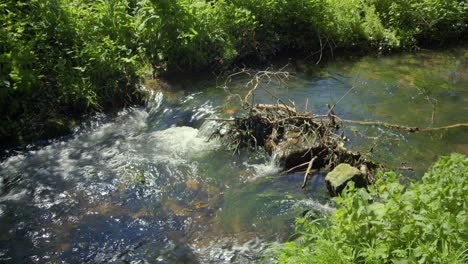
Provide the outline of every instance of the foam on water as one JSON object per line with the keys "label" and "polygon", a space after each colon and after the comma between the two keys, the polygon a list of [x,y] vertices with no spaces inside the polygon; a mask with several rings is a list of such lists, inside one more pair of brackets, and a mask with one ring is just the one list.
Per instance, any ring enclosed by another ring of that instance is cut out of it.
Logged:
{"label": "foam on water", "polygon": [[146,108],[150,115],[153,114],[155,114],[160,109],[162,102],[163,104],[164,97],[162,92],[156,92],[152,90],[142,87],[143,90],[149,95],[146,101]]}
{"label": "foam on water", "polygon": [[226,237],[218,240],[214,240],[209,243],[209,245],[203,247],[199,247],[195,244],[192,244],[195,253],[198,257],[201,263],[252,263],[253,260],[260,257],[262,252],[270,245],[257,237],[251,239],[241,244],[238,239],[234,237]]}
{"label": "foam on water", "polygon": [[214,149],[218,146],[214,141],[207,141],[207,138],[201,137],[199,135],[199,130],[191,127],[172,127],[165,130],[154,132],[149,138],[149,143],[153,143],[152,146],[159,151],[155,154],[159,157],[165,160],[177,157],[186,159]]}
{"label": "foam on water", "polygon": [[[239,234],[224,233],[212,222],[225,221],[230,224],[229,220],[220,220],[229,207],[234,201],[224,195],[233,191],[230,186],[241,191],[255,180],[277,174],[280,168],[274,155],[258,154],[253,161],[246,161],[246,157],[235,157],[227,152],[218,157],[222,144],[215,140],[207,141],[211,134],[221,125],[217,122],[203,119],[213,116],[217,113],[209,100],[188,109],[173,109],[165,102],[161,93],[152,93],[145,108],[129,108],[118,113],[112,118],[101,117],[83,128],[66,140],[54,142],[47,146],[9,157],[0,164],[0,218],[13,211],[22,224],[10,223],[8,230],[14,234],[19,233],[15,239],[26,244],[30,243],[43,251],[28,257],[34,261],[50,261],[93,262],[119,261],[120,256],[128,257],[130,261],[148,261],[147,253],[155,251],[161,260],[170,262],[180,254],[194,254],[191,258],[202,263],[249,263],[260,255],[269,244],[260,232],[251,232],[258,227],[247,219],[237,219]],[[287,216],[291,211],[300,208],[299,203],[308,206],[304,202],[279,198],[265,198],[246,192],[253,200],[251,213],[244,212],[242,217],[255,217],[256,221],[265,217]],[[185,120],[190,124],[199,123],[199,127],[175,125],[174,120],[179,119],[179,114],[191,116]],[[197,236],[187,238],[185,233],[193,228],[197,229]],[[190,102],[196,100],[196,95],[191,95],[182,100]],[[24,214],[14,210],[19,207],[29,208]],[[268,216],[259,214],[259,210],[272,213]],[[174,238],[168,236],[173,232],[181,232]],[[238,169],[247,175],[247,180],[240,175]],[[314,203],[318,210],[325,209]],[[23,230],[27,230],[27,236],[23,236]],[[198,241],[186,241],[191,238]]]}
{"label": "foam on water", "polygon": [[304,199],[296,201],[292,201],[292,208],[295,209],[301,209],[306,208],[316,210],[322,213],[323,214],[329,214],[334,213],[335,209],[332,205],[327,203],[323,204],[314,199]]}
{"label": "foam on water", "polygon": [[252,168],[254,171],[254,177],[249,179],[250,180],[255,180],[255,179],[276,174],[281,170],[281,167],[278,162],[276,158],[276,153],[271,154],[273,155],[267,157],[265,162],[259,163],[251,163],[247,161],[243,164],[248,168]]}
{"label": "foam on water", "polygon": [[[114,234],[103,244],[89,232],[83,231],[84,237],[72,229],[67,231],[67,239],[79,244],[83,240],[91,246],[78,246],[66,254],[73,256],[70,260],[85,261],[78,253],[85,250],[96,259],[107,259],[134,242],[122,242],[122,249],[105,246],[125,234],[119,234],[127,229],[142,232],[152,232],[147,237],[158,236],[161,229],[175,229],[184,228],[177,219],[166,218],[161,211],[149,223],[139,218],[127,225],[128,219],[121,222],[132,214],[122,205],[126,203],[138,203],[159,205],[163,193],[166,197],[184,196],[177,188],[184,179],[198,174],[197,159],[219,147],[216,141],[208,142],[206,135],[210,133],[210,125],[205,125],[202,132],[193,127],[179,126],[153,131],[148,119],[164,114],[160,110],[163,100],[162,93],[152,93],[148,100],[146,108],[129,108],[118,113],[114,118],[101,121],[92,121],[67,140],[53,142],[49,145],[9,157],[0,163],[0,218],[20,207],[30,208],[23,213],[27,215],[32,213],[31,208],[36,208],[34,214],[25,218],[21,225],[13,222],[3,227],[13,234],[19,232],[16,241],[25,241],[17,243],[33,243],[36,248],[51,248],[48,244],[52,242],[61,244],[66,242],[52,239],[62,236],[60,228],[56,230],[55,225],[80,226],[85,230],[99,227],[93,222],[103,217],[114,220]],[[194,110],[193,120],[201,120],[213,111],[211,103],[207,102]],[[50,251],[41,255],[30,256],[31,260],[43,261],[50,258]],[[20,235],[25,227],[32,230],[26,237]],[[150,209],[148,212],[136,213],[134,217],[153,213]],[[95,255],[100,249],[106,252],[102,257]],[[14,213],[21,219],[22,213]]]}

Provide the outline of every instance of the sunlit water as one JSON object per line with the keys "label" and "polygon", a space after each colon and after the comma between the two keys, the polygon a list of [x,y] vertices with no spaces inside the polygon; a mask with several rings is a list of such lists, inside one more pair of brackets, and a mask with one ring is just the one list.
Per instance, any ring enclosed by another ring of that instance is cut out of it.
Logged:
{"label": "sunlit water", "polygon": [[[291,235],[295,217],[308,208],[318,216],[332,211],[321,172],[314,175],[306,189],[301,189],[303,174],[295,173],[280,175],[281,170],[272,158],[261,152],[234,155],[220,142],[207,140],[216,125],[215,121],[206,121],[207,117],[226,117],[240,113],[239,104],[226,102],[226,92],[211,81],[195,83],[183,91],[153,93],[145,107],[129,108],[118,113],[93,117],[69,137],[33,147],[26,151],[12,153],[0,165],[0,263],[247,263],[269,261],[260,258],[271,245],[284,241]],[[296,72],[285,88],[273,83],[268,86],[281,98],[294,100],[298,108],[307,110],[319,114],[326,112],[325,103],[335,104],[345,93],[349,92],[336,106],[335,113],[343,119],[390,122],[409,126],[434,127],[467,122],[468,92],[466,50],[457,49],[447,52],[427,52],[378,58],[367,57],[356,59],[336,60],[320,68],[299,61],[288,69]],[[466,128],[417,133],[412,133],[377,126],[346,124],[344,132],[350,138],[347,147],[365,152],[389,168],[413,167],[415,172],[402,171],[406,177],[417,178],[438,156],[455,151],[468,154],[468,134]],[[259,90],[256,95],[257,102],[276,102],[267,94]],[[245,80],[241,78],[230,84],[241,94]]]}

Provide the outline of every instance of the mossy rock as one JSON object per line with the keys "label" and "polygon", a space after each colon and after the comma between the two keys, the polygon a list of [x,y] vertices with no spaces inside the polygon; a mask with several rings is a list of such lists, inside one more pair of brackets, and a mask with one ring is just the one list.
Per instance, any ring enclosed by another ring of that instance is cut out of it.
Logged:
{"label": "mossy rock", "polygon": [[345,187],[349,181],[354,181],[356,187],[365,187],[367,184],[366,177],[362,174],[360,170],[346,163],[342,163],[337,166],[330,172],[327,175],[325,179],[329,191],[332,196],[336,196],[340,194]]}

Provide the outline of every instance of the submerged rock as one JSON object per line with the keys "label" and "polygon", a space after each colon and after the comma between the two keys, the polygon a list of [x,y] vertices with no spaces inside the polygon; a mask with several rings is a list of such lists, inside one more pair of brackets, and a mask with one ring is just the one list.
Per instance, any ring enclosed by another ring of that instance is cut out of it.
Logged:
{"label": "submerged rock", "polygon": [[332,196],[336,196],[341,193],[349,181],[355,182],[355,187],[364,187],[368,184],[366,178],[359,169],[353,167],[349,164],[345,163],[342,163],[337,166],[330,172],[326,176],[325,180],[329,191]]}
{"label": "submerged rock", "polygon": [[276,146],[273,151],[276,153],[278,161],[286,168],[290,168],[309,161],[320,151],[321,145],[316,137],[312,134],[305,135],[298,133],[287,132],[280,142]]}

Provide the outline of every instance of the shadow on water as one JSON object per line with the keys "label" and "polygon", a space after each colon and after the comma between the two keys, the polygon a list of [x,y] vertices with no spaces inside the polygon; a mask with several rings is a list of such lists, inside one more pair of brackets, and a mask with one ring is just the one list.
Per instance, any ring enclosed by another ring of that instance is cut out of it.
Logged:
{"label": "shadow on water", "polygon": [[[206,121],[207,117],[229,117],[242,112],[239,103],[226,100],[226,92],[216,87],[215,80],[184,81],[178,89],[176,84],[163,94],[153,93],[146,106],[126,109],[118,113],[98,116],[87,121],[70,136],[10,153],[0,164],[0,263],[243,263],[262,262],[262,253],[273,243],[286,240],[292,233],[294,218],[306,210],[311,210],[318,216],[332,212],[324,183],[325,174],[316,172],[306,190],[300,189],[303,173],[279,174],[280,168],[263,152],[234,155],[218,141],[206,141],[216,122]],[[332,61],[321,67],[296,61],[296,75],[287,82],[287,89],[275,83],[268,85],[279,97],[294,100],[298,108],[318,114],[325,112],[325,104],[335,102],[348,93],[335,108],[337,115],[346,119],[389,122],[411,126],[432,127],[467,122],[465,113],[468,99],[465,49],[458,49],[445,52],[426,52],[398,55],[381,58],[364,57],[359,59]],[[439,156],[455,151],[468,154],[468,132],[463,128],[413,134],[383,127],[354,124],[344,126],[349,148],[367,152],[376,160],[392,168],[403,166],[413,167],[415,172],[404,172],[404,177],[417,178]],[[255,96],[262,103],[276,102],[260,89]],[[245,79],[240,78],[231,83],[234,88],[245,94]]]}

